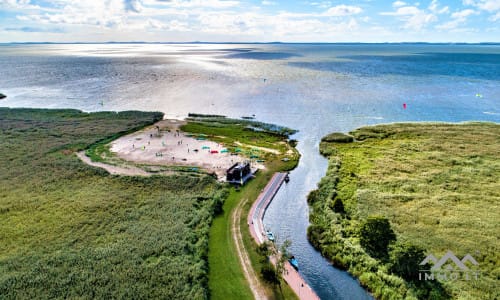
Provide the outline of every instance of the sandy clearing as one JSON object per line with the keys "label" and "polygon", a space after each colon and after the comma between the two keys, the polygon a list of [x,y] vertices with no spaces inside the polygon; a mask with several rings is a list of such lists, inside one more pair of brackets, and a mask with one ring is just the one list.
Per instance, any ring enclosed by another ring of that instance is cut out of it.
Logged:
{"label": "sandy clearing", "polygon": [[[163,120],[147,128],[119,138],[111,143],[110,150],[116,154],[119,158],[130,162],[156,165],[185,166],[198,167],[206,170],[211,173],[216,173],[219,179],[225,178],[225,171],[235,163],[245,161],[248,159],[240,155],[235,156],[228,153],[220,153],[226,146],[212,141],[197,139],[197,136],[189,137],[178,129],[186,121],[172,120]],[[252,168],[264,169],[264,165],[257,163],[252,163]],[[216,150],[218,153],[211,153]]]}

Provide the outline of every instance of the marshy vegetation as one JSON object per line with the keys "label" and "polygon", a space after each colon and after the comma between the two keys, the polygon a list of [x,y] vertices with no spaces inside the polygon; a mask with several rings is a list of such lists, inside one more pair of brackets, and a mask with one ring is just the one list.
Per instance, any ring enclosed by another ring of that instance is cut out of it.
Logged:
{"label": "marshy vegetation", "polygon": [[210,176],[192,174],[167,176],[133,177],[113,176],[100,169],[87,166],[73,154],[90,146],[147,126],[162,118],[162,113],[134,112],[112,112],[86,113],[75,110],[0,109],[0,187],[0,294],[2,299],[33,298],[132,298],[208,299],[208,234],[213,215],[227,196],[226,190]]}
{"label": "marshy vegetation", "polygon": [[[308,236],[312,244],[335,265],[352,273],[376,298],[385,299],[498,299],[500,295],[498,282],[499,268],[500,189],[498,179],[500,175],[500,125],[492,123],[474,123],[454,124],[423,123],[381,125],[361,128],[350,133],[355,142],[337,141],[342,135],[332,135],[321,143],[320,152],[330,159],[327,174],[318,185],[318,189],[310,193],[308,200],[312,208]],[[478,265],[466,265],[471,269],[481,272],[478,280],[456,280],[424,281],[419,279],[419,270],[429,268],[418,264],[430,253],[441,258],[450,249],[460,260],[468,254],[476,259]]]}

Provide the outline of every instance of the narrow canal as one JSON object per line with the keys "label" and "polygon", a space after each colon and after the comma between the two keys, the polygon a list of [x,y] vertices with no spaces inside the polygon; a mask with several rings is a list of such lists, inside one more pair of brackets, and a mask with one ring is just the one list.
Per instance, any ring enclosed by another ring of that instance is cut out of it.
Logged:
{"label": "narrow canal", "polygon": [[315,189],[317,184],[325,174],[327,166],[327,160],[319,154],[318,148],[321,132],[316,131],[316,134],[311,134],[312,130],[308,130],[308,135],[300,133],[293,137],[299,140],[298,149],[302,155],[300,162],[297,168],[290,173],[290,183],[284,183],[270,205],[264,217],[264,227],[272,230],[279,241],[287,239],[291,240],[292,244],[289,250],[298,259],[301,273],[307,283],[311,286],[321,299],[373,299],[360,285],[356,280],[346,272],[336,269],[313,248],[307,240],[306,233],[309,222],[309,210],[306,198],[309,191]]}

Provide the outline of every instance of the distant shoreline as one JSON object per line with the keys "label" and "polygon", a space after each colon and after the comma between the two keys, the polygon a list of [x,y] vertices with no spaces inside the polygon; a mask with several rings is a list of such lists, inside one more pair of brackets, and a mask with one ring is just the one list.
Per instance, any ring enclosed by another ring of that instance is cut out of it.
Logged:
{"label": "distant shoreline", "polygon": [[475,43],[461,42],[372,42],[374,43],[366,42],[294,42],[254,42],[250,41],[238,42],[202,42],[198,41],[182,42],[161,42],[155,41],[151,42],[139,41],[133,41],[117,42],[113,41],[103,42],[81,42],[77,41],[71,42],[30,42],[27,41],[23,42],[0,42],[0,45],[48,45],[52,44],[56,45],[65,44],[162,44],[167,45],[174,44],[172,45],[181,44],[215,44],[213,45],[224,44],[232,45],[245,44],[270,45],[348,45],[500,45],[500,42],[479,42]]}

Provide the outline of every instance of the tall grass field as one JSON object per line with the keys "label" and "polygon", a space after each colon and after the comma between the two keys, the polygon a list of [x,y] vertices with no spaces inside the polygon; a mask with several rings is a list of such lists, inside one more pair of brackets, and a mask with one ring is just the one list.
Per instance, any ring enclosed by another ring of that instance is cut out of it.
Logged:
{"label": "tall grass field", "polygon": [[[323,138],[320,147],[321,153],[330,159],[326,175],[308,198],[312,210],[308,235],[312,244],[337,266],[350,271],[377,299],[500,299],[500,125],[492,123],[468,123],[454,124],[432,123],[409,123],[372,126],[358,129],[348,135],[333,134]],[[477,266],[469,260],[466,264],[468,271],[461,269],[451,260],[440,268],[441,273],[459,273],[459,278],[438,278],[425,280],[419,273],[423,269],[429,269],[433,264],[419,265],[428,254],[434,255],[439,261],[449,250],[461,261],[468,253],[476,260]],[[468,280],[462,275],[467,272],[474,272],[480,275]]]}
{"label": "tall grass field", "polygon": [[113,176],[100,169],[85,165],[75,156],[75,151],[83,150],[100,141],[119,136],[154,123],[162,118],[162,113],[132,112],[111,112],[85,113],[75,110],[0,109],[0,299],[146,299],[156,298],[169,299],[208,299],[208,234],[216,202],[225,197],[224,190],[212,177],[192,174],[166,176],[138,177]]}

